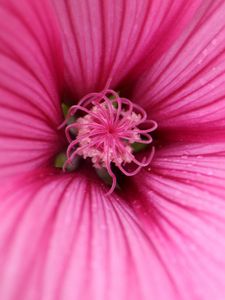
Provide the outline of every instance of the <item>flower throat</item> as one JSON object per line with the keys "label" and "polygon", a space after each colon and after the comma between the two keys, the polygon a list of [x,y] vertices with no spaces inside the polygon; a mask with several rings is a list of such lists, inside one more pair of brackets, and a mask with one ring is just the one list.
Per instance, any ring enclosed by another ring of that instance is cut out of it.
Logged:
{"label": "flower throat", "polygon": [[112,167],[113,163],[125,176],[132,176],[137,174],[141,168],[149,165],[154,154],[154,147],[152,146],[148,155],[140,161],[136,158],[136,152],[143,148],[147,145],[152,143],[152,136],[149,134],[157,128],[157,123],[152,120],[148,120],[146,112],[139,106],[133,103],[128,99],[120,97],[118,93],[110,89],[105,89],[101,92],[97,93],[90,93],[80,100],[78,104],[70,107],[66,116],[66,119],[60,127],[66,126],[65,133],[69,143],[66,154],[66,160],[63,166],[64,171],[69,170],[74,163],[77,157],[89,158],[97,171],[102,170],[107,171],[107,175],[111,177],[111,187],[107,194],[108,195],[112,193],[116,187],[117,183],[117,179]]}

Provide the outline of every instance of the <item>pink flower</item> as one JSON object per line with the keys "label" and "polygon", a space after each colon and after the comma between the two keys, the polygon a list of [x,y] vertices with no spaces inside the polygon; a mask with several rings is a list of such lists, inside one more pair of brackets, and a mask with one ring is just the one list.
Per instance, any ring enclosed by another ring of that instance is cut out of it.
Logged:
{"label": "pink flower", "polygon": [[[154,299],[159,300],[223,300],[225,293],[225,114],[225,2],[221,0],[101,0],[0,0],[0,165],[1,169],[0,214],[0,300],[69,300],[73,299],[98,300]],[[73,170],[68,172],[54,166],[56,158],[67,150],[65,169],[70,165]],[[71,107],[65,121],[61,107],[62,102]],[[91,93],[98,94],[87,103],[80,100]],[[142,151],[135,152],[134,144],[147,144]],[[102,177],[96,173],[106,169],[108,173]],[[107,181],[112,178],[111,189]],[[132,174],[137,166],[138,174]]]}

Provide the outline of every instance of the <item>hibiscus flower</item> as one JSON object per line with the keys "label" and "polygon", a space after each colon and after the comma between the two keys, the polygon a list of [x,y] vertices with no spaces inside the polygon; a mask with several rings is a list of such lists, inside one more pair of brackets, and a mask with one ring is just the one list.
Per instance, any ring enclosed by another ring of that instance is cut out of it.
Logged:
{"label": "hibiscus flower", "polygon": [[[0,300],[53,300],[90,299],[103,300],[148,299],[215,300],[224,299],[225,291],[225,133],[225,2],[221,0],[46,0],[0,0],[0,178]],[[106,137],[106,128],[110,138]]]}

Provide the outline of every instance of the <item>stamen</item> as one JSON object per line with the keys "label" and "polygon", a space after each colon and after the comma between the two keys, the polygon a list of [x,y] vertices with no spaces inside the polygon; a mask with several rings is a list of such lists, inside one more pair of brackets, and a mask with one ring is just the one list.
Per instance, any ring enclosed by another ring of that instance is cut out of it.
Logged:
{"label": "stamen", "polygon": [[[65,120],[59,128],[66,126],[65,132],[69,145],[67,151],[67,159],[62,169],[66,170],[73,163],[74,159],[78,156],[91,159],[94,167],[98,170],[105,169],[113,181],[107,195],[111,194],[117,186],[117,180],[116,176],[112,170],[112,163],[126,176],[132,176],[137,174],[141,168],[149,165],[154,154],[154,147],[152,146],[148,157],[144,157],[140,162],[134,155],[138,148],[142,149],[153,142],[150,133],[157,128],[157,123],[152,120],[147,120],[147,114],[141,107],[133,103],[128,99],[120,97],[118,93],[110,89],[106,89],[98,93],[91,93],[82,98],[78,104],[73,106],[69,109]],[[132,171],[127,170],[126,166],[132,164],[137,167]],[[71,124],[71,117],[74,121]]]}

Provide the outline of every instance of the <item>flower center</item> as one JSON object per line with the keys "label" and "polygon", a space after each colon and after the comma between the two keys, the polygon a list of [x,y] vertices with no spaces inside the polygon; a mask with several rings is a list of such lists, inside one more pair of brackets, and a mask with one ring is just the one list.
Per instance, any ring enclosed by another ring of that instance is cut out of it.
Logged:
{"label": "flower center", "polygon": [[[148,166],[151,161],[154,154],[154,147],[152,147],[148,157],[144,157],[140,162],[135,156],[135,145],[146,145],[152,142],[151,132],[157,128],[156,122],[152,120],[147,120],[147,114],[141,107],[133,103],[128,99],[120,97],[118,93],[110,89],[106,89],[98,93],[91,93],[82,98],[78,104],[70,107],[65,121],[61,126],[66,125],[65,133],[69,144],[67,151],[67,159],[63,167],[65,171],[73,164],[76,157],[82,157],[85,159],[90,158],[95,169],[105,169],[112,180],[112,184],[110,189],[107,194],[112,193],[116,186],[117,180],[112,168],[113,163],[125,176],[132,176],[138,173],[142,167]],[[132,164],[136,168],[130,172],[126,167]],[[71,118],[74,119],[70,123]]]}

